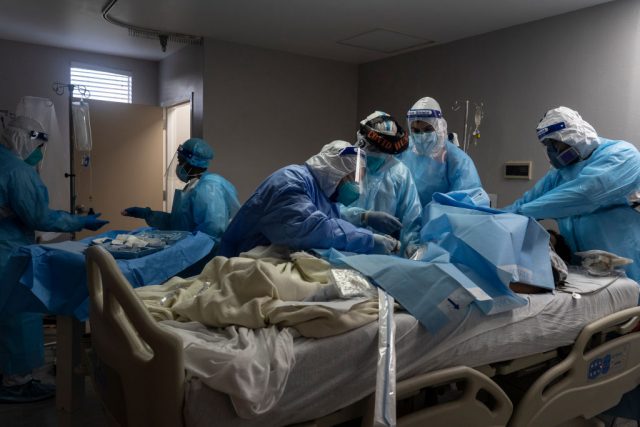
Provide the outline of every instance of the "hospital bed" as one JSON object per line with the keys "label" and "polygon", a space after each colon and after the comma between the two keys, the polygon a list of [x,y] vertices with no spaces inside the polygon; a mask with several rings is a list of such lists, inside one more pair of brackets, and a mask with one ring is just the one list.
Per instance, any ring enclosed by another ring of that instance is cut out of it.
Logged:
{"label": "hospital bed", "polygon": [[[621,277],[603,290],[577,298],[567,293],[528,295],[529,304],[516,310],[487,317],[472,309],[461,324],[437,334],[429,334],[411,315],[396,313],[397,397],[418,403],[427,390],[444,385],[457,390],[455,398],[438,403],[418,404],[407,414],[399,414],[398,425],[495,425],[534,426],[553,425],[578,417],[590,418],[614,405],[622,395],[640,383],[640,333],[632,331],[640,314],[637,283]],[[188,378],[185,374],[182,344],[179,338],[156,323],[131,288],[108,253],[97,247],[87,251],[91,309],[90,314],[93,347],[91,368],[95,386],[112,421],[128,426],[258,426],[296,424],[307,425],[334,425],[361,415],[365,425],[372,420],[371,392],[375,389],[375,380],[378,330],[376,322],[338,336],[320,339],[296,338],[294,350],[296,361],[278,405],[269,412],[250,419],[242,419],[237,416],[228,396],[203,385],[197,378]],[[535,380],[525,395],[515,406],[500,386],[491,378],[546,365],[553,365]]]}

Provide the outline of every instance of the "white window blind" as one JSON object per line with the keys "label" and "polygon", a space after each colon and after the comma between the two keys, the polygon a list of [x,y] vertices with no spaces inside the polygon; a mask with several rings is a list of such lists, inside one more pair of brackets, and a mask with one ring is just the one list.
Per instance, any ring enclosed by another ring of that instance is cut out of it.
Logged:
{"label": "white window blind", "polygon": [[132,78],[130,74],[125,72],[120,73],[93,69],[72,65],[70,69],[71,79],[70,77],[71,84],[83,86],[89,91],[85,94],[80,93],[77,88],[74,88],[74,97],[128,103],[132,103]]}

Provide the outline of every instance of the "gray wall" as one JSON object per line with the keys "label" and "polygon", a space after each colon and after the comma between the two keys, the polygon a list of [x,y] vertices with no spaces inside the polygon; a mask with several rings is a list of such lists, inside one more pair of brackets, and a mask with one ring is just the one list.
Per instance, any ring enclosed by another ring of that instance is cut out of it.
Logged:
{"label": "gray wall", "polygon": [[190,99],[192,91],[194,96],[192,108],[193,117],[192,126],[192,137],[202,137],[203,131],[203,72],[204,60],[203,47],[195,45],[185,47],[160,62],[159,69],[159,100],[161,105],[166,106]]}
{"label": "gray wall", "polygon": [[217,156],[210,169],[222,175],[235,185],[242,203],[267,176],[282,166],[302,163],[327,143],[336,139],[354,141],[356,128],[357,80],[357,67],[354,65],[205,39],[204,109],[206,116],[203,136],[214,146]]}
{"label": "gray wall", "polygon": [[[511,28],[362,65],[359,70],[358,111],[360,117],[375,108],[382,109],[401,118],[416,100],[424,96],[432,96],[439,101],[451,130],[462,134],[463,113],[450,110],[455,100],[484,101],[486,115],[482,126],[479,144],[468,151],[475,162],[486,190],[498,194],[498,205],[503,206],[513,201],[534,184],[549,168],[543,149],[536,139],[535,128],[539,120],[548,109],[560,105],[573,107],[603,136],[615,139],[624,139],[636,144],[640,143],[640,90],[640,30],[640,1],[624,0]],[[530,181],[507,180],[502,177],[504,163],[508,160],[533,160],[534,179]]]}
{"label": "gray wall", "polygon": [[54,102],[61,133],[60,138],[48,145],[42,176],[50,191],[51,206],[60,209],[68,209],[69,203],[68,182],[63,173],[68,171],[68,95],[58,96],[52,91],[52,83],[57,81],[69,83],[71,62],[76,62],[131,71],[133,78],[132,103],[154,105],[158,103],[158,67],[157,62],[132,59],[56,48],[10,41],[0,40],[0,58],[4,58],[0,67],[0,109],[14,111],[20,99],[24,96],[31,96],[49,98]]}

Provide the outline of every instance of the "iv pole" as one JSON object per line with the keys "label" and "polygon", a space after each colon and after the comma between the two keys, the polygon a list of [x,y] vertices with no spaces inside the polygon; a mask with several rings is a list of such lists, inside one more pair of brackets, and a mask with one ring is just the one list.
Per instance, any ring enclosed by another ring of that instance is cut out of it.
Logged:
{"label": "iv pole", "polygon": [[53,85],[53,91],[58,95],[63,95],[66,89],[68,93],[69,139],[70,170],[67,174],[65,171],[65,178],[69,178],[70,188],[70,205],[69,210],[71,214],[76,214],[76,201],[77,197],[75,180],[76,176],[75,171],[75,155],[74,151],[75,133],[73,122],[72,106],[74,89],[84,95],[87,91],[85,86],[55,82]]}
{"label": "iv pole", "polygon": [[[462,101],[456,100],[452,108],[453,111],[457,111],[461,108],[461,104],[464,103],[465,108],[464,123],[464,132],[463,139],[462,148],[465,153],[467,152],[470,145],[470,136],[468,130],[469,112],[470,100],[466,100]],[[482,108],[484,107],[482,102],[479,104],[475,103],[475,114],[476,128],[472,135],[478,138],[480,134],[478,130],[483,114]],[[478,120],[478,114],[480,114],[479,118]]]}

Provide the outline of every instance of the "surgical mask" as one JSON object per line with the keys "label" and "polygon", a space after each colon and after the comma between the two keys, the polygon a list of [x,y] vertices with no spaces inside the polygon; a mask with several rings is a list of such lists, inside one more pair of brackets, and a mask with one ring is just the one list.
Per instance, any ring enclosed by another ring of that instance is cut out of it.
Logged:
{"label": "surgical mask", "polygon": [[337,201],[343,205],[348,206],[357,200],[360,196],[360,192],[358,184],[352,181],[347,181],[340,184],[338,188]]}
{"label": "surgical mask", "polygon": [[42,146],[38,146],[35,150],[34,149],[28,157],[24,159],[24,162],[32,166],[36,165],[43,159],[44,155],[43,156]]}
{"label": "surgical mask", "polygon": [[421,133],[411,133],[410,138],[413,144],[417,150],[420,154],[430,154],[435,148],[437,144],[438,140],[438,134],[434,131],[429,132]]}
{"label": "surgical mask", "polygon": [[190,179],[189,174],[186,169],[185,167],[186,163],[184,164],[178,164],[176,167],[176,174],[179,179],[183,182],[187,183]]}
{"label": "surgical mask", "polygon": [[557,169],[560,169],[576,162],[581,158],[578,152],[574,147],[570,147],[560,152],[557,151],[553,145],[550,144],[546,146],[547,156],[552,166]]}
{"label": "surgical mask", "polygon": [[367,154],[367,168],[372,172],[376,172],[381,168],[387,158],[384,156],[379,156],[371,154]]}

